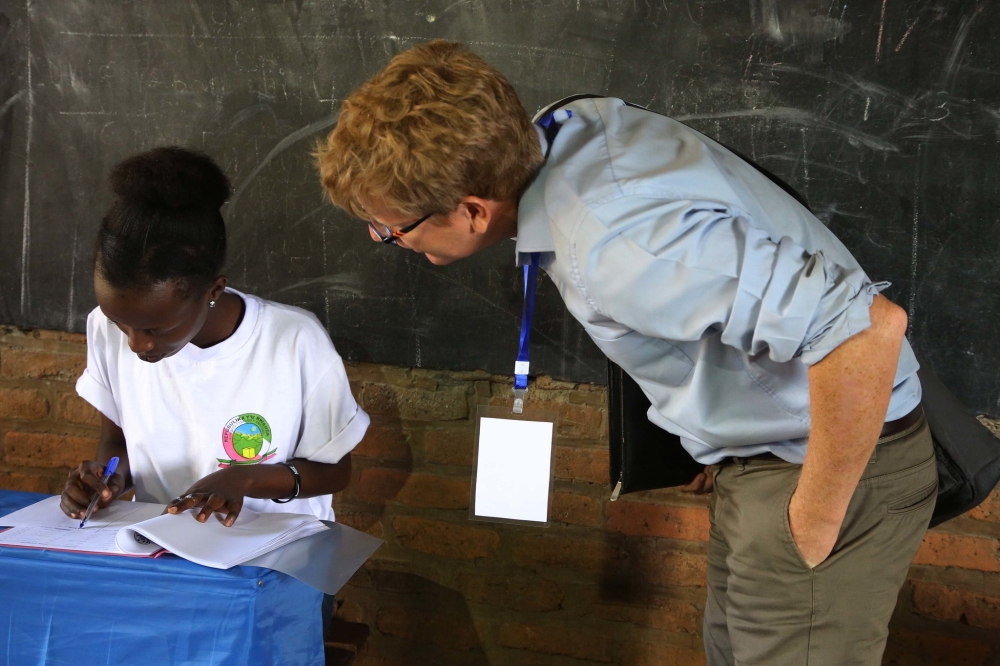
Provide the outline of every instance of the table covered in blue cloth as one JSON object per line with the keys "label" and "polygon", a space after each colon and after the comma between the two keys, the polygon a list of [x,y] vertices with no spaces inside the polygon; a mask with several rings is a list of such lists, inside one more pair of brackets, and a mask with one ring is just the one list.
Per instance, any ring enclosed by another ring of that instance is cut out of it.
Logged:
{"label": "table covered in blue cloth", "polygon": [[[320,607],[323,593],[284,574],[267,569],[246,566],[223,570],[204,567],[173,556],[143,559],[0,547],[0,666],[181,665],[320,665],[324,664]],[[47,497],[40,494],[0,490],[0,526],[4,515]]]}

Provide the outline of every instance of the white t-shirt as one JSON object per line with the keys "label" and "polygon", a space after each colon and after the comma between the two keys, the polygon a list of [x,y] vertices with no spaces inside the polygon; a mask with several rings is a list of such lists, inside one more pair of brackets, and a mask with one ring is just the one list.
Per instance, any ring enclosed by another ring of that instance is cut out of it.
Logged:
{"label": "white t-shirt", "polygon": [[[360,442],[369,424],[369,416],[359,407],[351,394],[344,366],[324,328],[313,315],[302,309],[264,300],[229,289],[244,300],[247,311],[233,336],[205,350],[189,343],[174,355],[152,365],[139,359],[128,347],[127,337],[97,308],[89,314],[87,327],[88,363],[76,386],[78,394],[124,430],[137,501],[166,503],[173,500],[204,476],[234,464],[273,464],[297,457],[325,463],[337,463]],[[244,505],[258,512],[311,513],[322,519],[333,520],[331,494],[278,504],[268,499],[247,498]]]}

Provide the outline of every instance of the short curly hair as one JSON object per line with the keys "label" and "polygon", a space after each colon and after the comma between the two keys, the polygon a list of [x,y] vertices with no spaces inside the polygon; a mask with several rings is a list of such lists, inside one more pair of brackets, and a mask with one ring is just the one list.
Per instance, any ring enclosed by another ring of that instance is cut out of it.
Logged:
{"label": "short curly hair", "polygon": [[544,161],[538,137],[529,117],[510,83],[501,73],[459,43],[437,40],[414,47],[394,57],[388,66],[344,100],[337,126],[314,152],[323,184],[334,204],[359,218],[368,218],[362,202],[377,202],[396,212],[413,216],[453,211],[467,195],[493,200],[519,199]]}

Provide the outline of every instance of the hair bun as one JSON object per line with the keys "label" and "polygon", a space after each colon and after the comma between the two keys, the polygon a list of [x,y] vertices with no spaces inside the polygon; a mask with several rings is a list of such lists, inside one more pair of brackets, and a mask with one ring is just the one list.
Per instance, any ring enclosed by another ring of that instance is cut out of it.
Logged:
{"label": "hair bun", "polygon": [[230,183],[218,166],[206,155],[179,147],[160,147],[131,157],[118,164],[111,172],[109,178],[111,188],[121,199],[158,207],[175,208],[207,208],[218,209],[230,196]]}

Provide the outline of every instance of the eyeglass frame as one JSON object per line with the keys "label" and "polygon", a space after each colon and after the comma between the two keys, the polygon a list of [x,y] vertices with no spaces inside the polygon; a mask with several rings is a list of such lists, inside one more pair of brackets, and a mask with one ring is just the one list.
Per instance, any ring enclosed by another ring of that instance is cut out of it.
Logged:
{"label": "eyeglass frame", "polygon": [[389,231],[389,235],[383,235],[373,220],[369,219],[368,222],[369,227],[379,240],[384,244],[397,245],[397,240],[404,235],[410,232],[434,215],[434,213],[429,213],[414,222],[402,228],[395,231],[390,231],[386,225],[379,224],[385,231]]}

